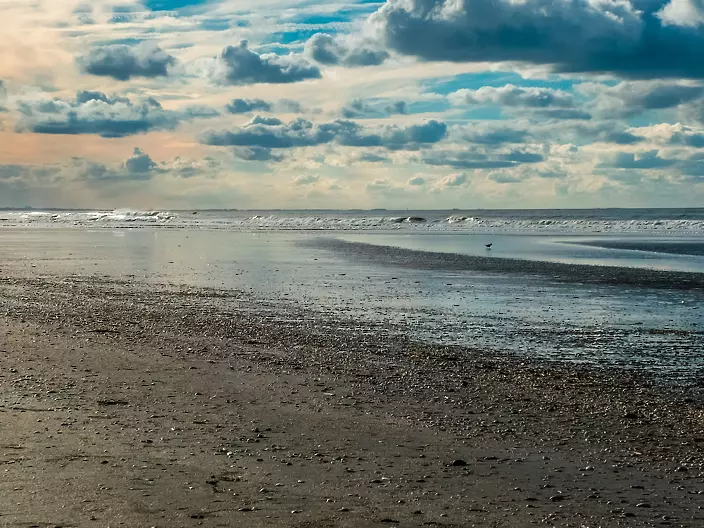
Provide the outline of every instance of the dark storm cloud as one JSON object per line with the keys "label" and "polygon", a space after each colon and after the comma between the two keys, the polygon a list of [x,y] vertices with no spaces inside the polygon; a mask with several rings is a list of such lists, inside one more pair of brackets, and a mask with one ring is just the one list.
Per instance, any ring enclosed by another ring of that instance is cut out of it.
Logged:
{"label": "dark storm cloud", "polygon": [[74,100],[64,100],[60,99],[20,101],[17,106],[20,116],[16,124],[16,131],[49,134],[94,134],[106,137],[121,137],[148,132],[152,130],[171,130],[176,128],[180,122],[200,117],[211,117],[216,114],[206,112],[200,107],[190,107],[182,111],[165,110],[153,97],[136,102],[124,97],[109,96],[101,92],[79,91]]}
{"label": "dark storm cloud", "polygon": [[228,131],[207,131],[201,135],[200,141],[205,144],[217,146],[256,147],[271,149],[281,149],[313,146],[334,143],[344,146],[369,147],[383,147],[391,150],[416,148],[420,145],[439,142],[446,137],[448,127],[445,123],[432,120],[422,124],[405,127],[385,126],[369,130],[352,121],[344,120],[337,120],[330,123],[316,124],[301,118],[286,123],[274,117],[255,116],[248,124]]}
{"label": "dark storm cloud", "polygon": [[562,72],[605,72],[633,78],[704,78],[704,63],[701,59],[701,51],[704,47],[704,28],[686,21],[664,23],[658,12],[665,2],[602,2],[542,0],[529,0],[522,2],[506,0],[389,0],[367,22],[369,29],[377,34],[389,50],[427,60],[452,61],[456,62],[515,61],[549,65]]}
{"label": "dark storm cloud", "polygon": [[355,67],[372,66],[381,64],[388,58],[389,54],[384,50],[376,48],[367,43],[362,43],[350,46],[339,39],[327,34],[319,33],[312,37],[305,43],[304,54],[311,59],[321,64],[330,65],[338,65],[350,67]]}
{"label": "dark storm cloud", "polygon": [[206,70],[208,77],[218,84],[231,85],[241,85],[261,83],[278,84],[293,83],[310,79],[317,79],[322,76],[319,68],[305,60],[302,56],[293,54],[284,56],[271,53],[261,55],[249,49],[247,40],[243,40],[236,46],[226,46],[219,55],[207,65]]}
{"label": "dark storm cloud", "polygon": [[145,43],[134,46],[118,44],[94,47],[85,55],[77,58],[77,63],[83,72],[98,76],[107,76],[119,80],[125,81],[135,77],[151,77],[167,76],[169,67],[175,64],[175,58],[162,50],[157,46],[151,43]]}

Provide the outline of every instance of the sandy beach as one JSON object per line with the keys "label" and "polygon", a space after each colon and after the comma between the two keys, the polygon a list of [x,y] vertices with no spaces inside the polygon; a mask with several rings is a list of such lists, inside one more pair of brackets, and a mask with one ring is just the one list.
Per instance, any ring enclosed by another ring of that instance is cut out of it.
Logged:
{"label": "sandy beach", "polygon": [[635,374],[515,359],[482,350],[414,344],[379,325],[330,320],[254,299],[242,292],[156,286],[104,279],[15,277],[1,281],[0,391],[0,526],[476,526],[701,526],[704,522],[704,410],[696,396],[659,387]]}

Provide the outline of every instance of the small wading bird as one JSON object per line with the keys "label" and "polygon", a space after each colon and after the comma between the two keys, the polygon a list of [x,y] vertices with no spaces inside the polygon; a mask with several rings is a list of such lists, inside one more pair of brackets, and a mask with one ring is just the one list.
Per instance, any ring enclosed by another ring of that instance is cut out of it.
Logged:
{"label": "small wading bird", "polygon": [[494,243],[488,243],[490,244],[485,244],[486,249],[491,249],[491,248],[493,244]]}

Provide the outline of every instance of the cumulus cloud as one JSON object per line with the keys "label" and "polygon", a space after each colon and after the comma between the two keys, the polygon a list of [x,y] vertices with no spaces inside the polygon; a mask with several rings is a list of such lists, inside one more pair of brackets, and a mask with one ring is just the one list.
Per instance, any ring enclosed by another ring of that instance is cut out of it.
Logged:
{"label": "cumulus cloud", "polygon": [[639,115],[646,111],[675,108],[687,103],[700,102],[704,97],[704,86],[698,84],[665,82],[661,81],[626,81],[610,87],[602,84],[592,83],[583,83],[577,87],[582,93],[593,97],[593,101],[589,104],[591,110],[598,115],[606,117],[629,117]]}
{"label": "cumulus cloud", "polygon": [[454,173],[447,176],[440,181],[440,185],[443,187],[459,187],[465,185],[469,181],[468,177],[466,173]]}
{"label": "cumulus cloud", "polygon": [[497,126],[486,126],[475,123],[471,123],[466,125],[458,125],[453,127],[451,131],[451,137],[456,140],[475,144],[496,145],[507,143],[524,143],[530,139],[531,135],[524,127],[514,128],[502,124]]}
{"label": "cumulus cloud", "polygon": [[418,148],[420,145],[436,143],[444,139],[447,133],[447,125],[442,122],[431,120],[424,123],[405,127],[386,125],[369,130],[352,121],[344,120],[337,120],[330,123],[316,124],[302,118],[286,123],[275,117],[256,116],[244,126],[227,131],[207,131],[201,135],[200,141],[205,144],[216,146],[256,147],[272,149],[281,149],[316,146],[333,142],[343,146],[366,147],[383,147],[391,150],[410,149]]}
{"label": "cumulus cloud", "polygon": [[674,146],[698,148],[704,148],[704,129],[690,126],[679,123],[674,124],[660,123],[660,124],[637,128],[633,128],[632,132],[639,135],[650,143],[665,146]]}
{"label": "cumulus cloud", "polygon": [[619,152],[607,156],[598,166],[600,168],[637,169],[660,169],[669,167],[675,164],[675,160],[662,158],[659,154],[659,151],[656,149],[637,153],[627,152]]}
{"label": "cumulus cloud", "polygon": [[378,117],[381,115],[373,107],[361,99],[355,99],[345,106],[342,109],[341,113],[343,117],[347,119],[367,117]]}
{"label": "cumulus cloud", "polygon": [[269,112],[272,108],[271,104],[261,99],[249,99],[235,98],[227,106],[228,111],[233,114],[249,113],[257,111]]}
{"label": "cumulus cloud", "polygon": [[135,147],[133,155],[124,162],[124,167],[129,174],[140,175],[148,175],[157,165],[150,156],[140,149]]}
{"label": "cumulus cloud", "polygon": [[301,186],[311,185],[317,183],[320,179],[319,175],[313,174],[309,174],[307,175],[302,175],[295,177],[293,181],[294,185]]}
{"label": "cumulus cloud", "polygon": [[175,64],[176,59],[153,43],[142,43],[135,46],[118,44],[94,47],[85,55],[77,58],[77,63],[83,72],[98,76],[107,76],[118,80],[125,81],[135,77],[145,77],[150,78],[168,75],[168,69]]}
{"label": "cumulus cloud", "polygon": [[522,164],[542,162],[546,158],[541,154],[517,149],[501,152],[488,152],[483,149],[466,149],[462,150],[437,150],[425,152],[417,161],[433,166],[444,166],[462,169],[494,169],[515,167]]}
{"label": "cumulus cloud", "polygon": [[407,103],[403,101],[398,101],[390,103],[383,101],[369,101],[357,98],[351,101],[344,106],[340,112],[342,116],[347,119],[360,118],[379,118],[398,114],[403,115],[408,113]]}
{"label": "cumulus cloud", "polygon": [[416,175],[408,180],[408,184],[412,186],[424,186],[427,182],[426,178],[422,176],[418,175]]}
{"label": "cumulus cloud", "polygon": [[246,161],[272,161],[277,162],[283,160],[283,156],[274,152],[272,148],[256,146],[241,147],[235,146],[233,149],[233,153],[236,158]]}
{"label": "cumulus cloud", "polygon": [[83,158],[72,158],[69,168],[76,179],[94,183],[148,181],[152,179],[160,170],[157,163],[146,153],[140,149],[135,147],[132,155],[120,165],[111,167],[107,165]]}
{"label": "cumulus cloud", "polygon": [[145,133],[151,130],[171,130],[176,128],[180,122],[203,116],[203,112],[195,112],[187,108],[184,112],[165,110],[157,100],[149,98],[136,102],[124,97],[109,96],[101,92],[89,91],[78,91],[74,100],[53,99],[23,100],[16,105],[20,116],[16,124],[17,132],[30,132],[48,134],[95,134],[105,137],[122,137],[135,134]]}
{"label": "cumulus cloud", "polygon": [[512,84],[508,84],[502,87],[495,87],[485,86],[476,90],[464,89],[459,90],[449,95],[448,99],[455,105],[467,104],[474,105],[482,105],[491,104],[503,106],[539,108],[572,108],[574,103],[572,95],[566,92],[547,88],[527,87],[519,87]]}
{"label": "cumulus cloud", "polygon": [[338,65],[352,67],[372,66],[382,64],[389,56],[388,52],[372,45],[368,42],[350,43],[324,33],[317,33],[306,42],[304,49],[304,54],[311,59],[321,64],[330,65]]}
{"label": "cumulus cloud", "polygon": [[217,57],[204,63],[206,75],[215,83],[226,85],[243,85],[260,83],[277,84],[293,83],[310,79],[319,79],[322,75],[319,68],[305,60],[302,56],[293,54],[283,56],[271,53],[259,54],[249,49],[247,40],[243,40],[236,46],[226,46]]}
{"label": "cumulus cloud", "polygon": [[670,0],[658,13],[659,18],[666,24],[671,24],[675,25],[696,27],[704,24],[704,3],[700,0]]}
{"label": "cumulus cloud", "polygon": [[635,4],[626,1],[578,2],[535,0],[517,2],[510,0],[389,0],[367,20],[367,30],[374,33],[388,49],[423,59],[460,62],[517,61],[552,66],[559,72],[605,72],[633,78],[673,77],[704,78],[704,64],[700,59],[700,50],[704,48],[704,31],[701,26],[694,27],[680,19],[670,17],[665,20],[657,12],[663,3],[640,1]]}

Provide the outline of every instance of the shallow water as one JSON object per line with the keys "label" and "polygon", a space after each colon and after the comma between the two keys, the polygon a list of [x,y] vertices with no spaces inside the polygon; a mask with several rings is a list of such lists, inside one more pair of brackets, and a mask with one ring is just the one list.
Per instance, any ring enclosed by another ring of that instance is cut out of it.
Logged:
{"label": "shallow water", "polygon": [[[644,369],[668,379],[696,385],[704,368],[704,294],[699,291],[586,284],[553,280],[550,276],[532,276],[408,266],[398,267],[383,261],[358,258],[325,245],[325,236],[309,232],[239,231],[153,228],[109,230],[63,229],[0,229],[0,253],[5,267],[22,274],[102,276],[184,285],[245,290],[265,298],[281,300],[336,317],[383,322],[424,341],[492,348],[529,356]],[[535,260],[588,263],[612,263],[697,272],[701,257],[650,253],[643,259],[640,252],[573,244],[574,237],[494,235],[426,235],[399,236],[392,233],[336,236],[378,245],[396,245],[408,248],[486,255],[485,243],[494,242],[490,254],[497,260],[506,255]],[[423,260],[423,252],[415,252],[414,259]]]}
{"label": "shallow water", "polygon": [[[423,233],[403,234],[343,234],[336,237],[344,240],[423,251],[452,253],[564,263],[628,267],[674,271],[704,272],[704,238],[683,236],[664,239],[647,235],[634,235],[625,237],[586,235],[582,236],[568,235],[559,236],[547,235],[476,234],[472,233],[454,234],[427,234]],[[485,246],[491,244],[490,249]]]}

